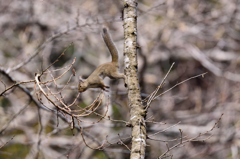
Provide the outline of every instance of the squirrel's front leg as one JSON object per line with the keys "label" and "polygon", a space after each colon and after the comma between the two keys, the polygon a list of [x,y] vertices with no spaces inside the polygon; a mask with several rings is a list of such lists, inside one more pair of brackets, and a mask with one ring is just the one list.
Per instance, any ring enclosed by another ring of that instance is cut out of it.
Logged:
{"label": "squirrel's front leg", "polygon": [[111,77],[114,79],[124,79],[124,86],[127,87],[126,79],[126,75],[124,73],[120,73],[116,71],[114,72],[112,72]]}

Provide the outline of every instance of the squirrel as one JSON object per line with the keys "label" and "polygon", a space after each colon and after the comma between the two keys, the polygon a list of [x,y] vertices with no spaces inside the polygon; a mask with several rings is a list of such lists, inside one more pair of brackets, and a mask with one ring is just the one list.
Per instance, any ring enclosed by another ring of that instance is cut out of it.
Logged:
{"label": "squirrel", "polygon": [[124,73],[119,73],[118,71],[119,67],[118,58],[118,52],[113,42],[107,29],[103,27],[103,31],[102,36],[104,41],[110,52],[112,57],[112,61],[107,63],[105,63],[97,67],[94,71],[88,78],[84,80],[80,75],[79,79],[79,83],[78,88],[79,92],[83,92],[87,90],[89,88],[100,88],[103,90],[108,92],[109,91],[105,89],[110,87],[105,85],[103,81],[103,79],[107,76],[112,79],[124,79],[125,81],[125,77]]}

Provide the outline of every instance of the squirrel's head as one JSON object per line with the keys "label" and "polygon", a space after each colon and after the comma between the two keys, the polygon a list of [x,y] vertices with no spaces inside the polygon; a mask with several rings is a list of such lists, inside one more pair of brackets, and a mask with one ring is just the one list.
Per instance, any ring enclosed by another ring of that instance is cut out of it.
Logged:
{"label": "squirrel's head", "polygon": [[83,82],[86,80],[82,79],[82,76],[80,76],[79,79],[79,83],[78,88],[79,92],[84,92],[88,87],[88,83],[87,82]]}

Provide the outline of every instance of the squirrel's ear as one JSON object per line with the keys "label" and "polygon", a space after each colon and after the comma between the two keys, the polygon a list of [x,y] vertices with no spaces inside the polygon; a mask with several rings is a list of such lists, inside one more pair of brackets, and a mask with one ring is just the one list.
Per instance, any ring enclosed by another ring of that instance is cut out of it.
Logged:
{"label": "squirrel's ear", "polygon": [[79,82],[84,82],[84,78],[83,80],[82,76],[79,76]]}

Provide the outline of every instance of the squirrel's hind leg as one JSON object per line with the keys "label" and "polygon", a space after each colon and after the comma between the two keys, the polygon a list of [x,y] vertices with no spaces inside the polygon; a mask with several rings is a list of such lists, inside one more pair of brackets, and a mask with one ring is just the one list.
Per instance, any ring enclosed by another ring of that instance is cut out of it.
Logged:
{"label": "squirrel's hind leg", "polygon": [[99,86],[102,90],[109,92],[107,91],[109,90],[105,90],[111,87],[105,85],[102,79]]}
{"label": "squirrel's hind leg", "polygon": [[102,88],[101,89],[107,92],[109,92],[109,90],[106,90],[111,87],[104,85],[100,87]]}

